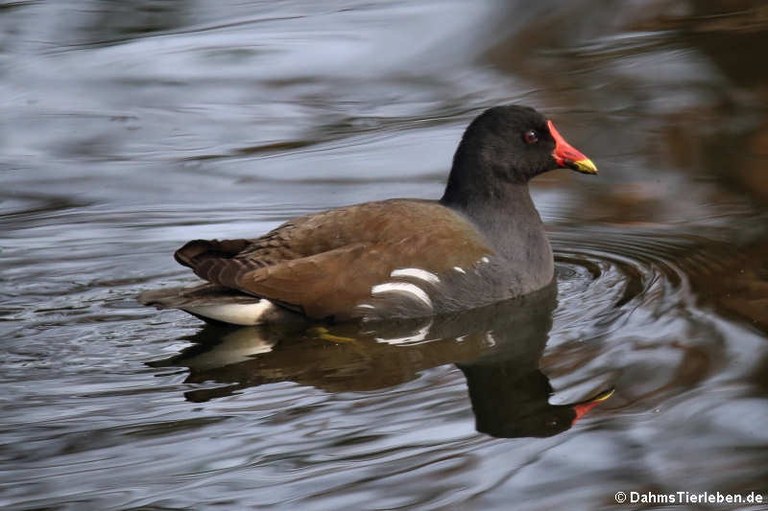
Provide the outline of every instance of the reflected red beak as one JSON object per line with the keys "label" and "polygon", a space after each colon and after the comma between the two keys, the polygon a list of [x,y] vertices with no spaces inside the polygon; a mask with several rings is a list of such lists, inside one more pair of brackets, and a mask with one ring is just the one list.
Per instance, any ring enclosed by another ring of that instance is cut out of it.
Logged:
{"label": "reflected red beak", "polygon": [[594,408],[611,397],[614,393],[614,388],[600,393],[596,396],[590,399],[572,406],[575,413],[575,416],[572,422],[574,424]]}
{"label": "reflected red beak", "polygon": [[589,174],[597,174],[598,170],[594,163],[582,153],[569,144],[556,129],[552,121],[547,121],[550,132],[555,141],[555,147],[553,154],[555,161],[560,168],[570,168],[579,172]]}

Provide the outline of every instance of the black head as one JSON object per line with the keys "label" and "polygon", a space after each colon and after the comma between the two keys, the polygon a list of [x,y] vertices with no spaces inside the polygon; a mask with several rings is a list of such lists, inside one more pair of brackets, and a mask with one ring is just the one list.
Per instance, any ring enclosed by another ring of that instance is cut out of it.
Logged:
{"label": "black head", "polygon": [[455,155],[445,198],[454,194],[492,196],[497,189],[505,183],[524,184],[537,175],[556,168],[570,168],[581,172],[595,174],[597,170],[592,162],[563,139],[550,121],[534,109],[525,106],[509,105],[488,109],[475,119],[466,130]]}

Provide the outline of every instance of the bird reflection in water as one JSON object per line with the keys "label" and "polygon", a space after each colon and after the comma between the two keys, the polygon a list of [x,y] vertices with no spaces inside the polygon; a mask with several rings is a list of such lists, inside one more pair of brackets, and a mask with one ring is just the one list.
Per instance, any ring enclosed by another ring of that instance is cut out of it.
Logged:
{"label": "bird reflection in water", "polygon": [[263,327],[239,327],[208,325],[195,335],[184,339],[195,344],[172,358],[149,363],[155,367],[185,367],[190,370],[186,383],[219,382],[221,387],[193,389],[185,394],[188,400],[198,402],[232,394],[239,389],[288,380],[331,392],[367,391],[390,387],[415,379],[420,371],[447,364],[455,364],[466,378],[477,431],[499,438],[552,436],[569,429],[577,420],[612,394],[610,389],[578,403],[556,405],[548,403],[553,391],[546,375],[539,368],[539,362],[548,338],[556,301],[556,288],[554,284],[538,292],[491,306],[447,317],[374,324],[346,324],[323,326],[300,324]]}

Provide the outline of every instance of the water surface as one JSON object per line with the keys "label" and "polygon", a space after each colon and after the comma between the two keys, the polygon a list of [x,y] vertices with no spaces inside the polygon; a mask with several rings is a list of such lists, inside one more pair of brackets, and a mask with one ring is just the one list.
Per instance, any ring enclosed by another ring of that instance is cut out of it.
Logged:
{"label": "water surface", "polygon": [[[0,205],[2,426],[0,430],[0,503],[6,509],[611,509],[616,491],[767,493],[768,395],[768,116],[768,77],[761,63],[768,48],[766,10],[758,3],[631,2],[607,10],[603,1],[561,2],[332,2],[99,2],[0,2]],[[538,107],[602,169],[596,178],[555,171],[536,180],[531,189],[556,249],[557,290],[461,317],[368,328],[340,326],[323,331],[204,328],[193,316],[141,308],[134,299],[140,290],[192,280],[169,256],[186,239],[255,236],[296,215],[351,203],[397,196],[438,197],[462,128],[483,108],[514,101]],[[610,389],[614,394],[574,422],[574,407]]]}

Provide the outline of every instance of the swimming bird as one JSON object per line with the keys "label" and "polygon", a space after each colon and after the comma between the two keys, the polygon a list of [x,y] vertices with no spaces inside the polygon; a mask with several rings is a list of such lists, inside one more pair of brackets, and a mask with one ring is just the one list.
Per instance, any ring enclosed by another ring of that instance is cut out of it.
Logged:
{"label": "swimming bird", "polygon": [[552,122],[531,107],[508,105],[487,109],[469,124],[456,150],[444,194],[439,200],[395,199],[358,204],[294,218],[256,239],[196,240],[188,242],[175,253],[175,259],[205,281],[200,286],[144,292],[138,299],[144,304],[181,309],[208,321],[250,325],[298,319],[318,321],[380,320],[440,315],[479,307],[533,292],[550,284],[554,277],[553,255],[542,221],[529,194],[528,181],[551,169],[566,168],[587,174],[597,174],[596,164],[562,138]]}

